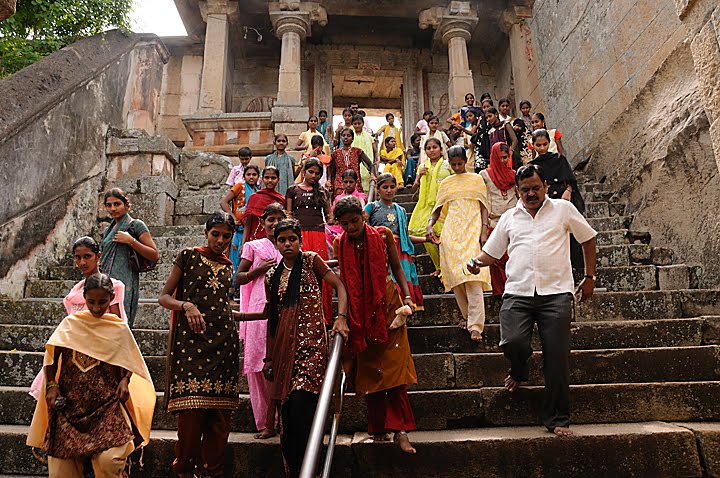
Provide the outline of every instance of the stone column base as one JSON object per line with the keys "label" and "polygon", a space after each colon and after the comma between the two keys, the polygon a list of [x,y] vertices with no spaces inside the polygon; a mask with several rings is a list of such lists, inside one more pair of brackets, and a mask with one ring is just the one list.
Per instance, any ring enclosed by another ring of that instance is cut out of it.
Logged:
{"label": "stone column base", "polygon": [[300,134],[307,130],[307,121],[310,115],[309,108],[305,106],[293,106],[275,105],[272,110],[272,119],[274,132],[276,135],[281,133],[288,135],[288,153],[297,159],[301,156],[302,152],[295,152],[294,149]]}

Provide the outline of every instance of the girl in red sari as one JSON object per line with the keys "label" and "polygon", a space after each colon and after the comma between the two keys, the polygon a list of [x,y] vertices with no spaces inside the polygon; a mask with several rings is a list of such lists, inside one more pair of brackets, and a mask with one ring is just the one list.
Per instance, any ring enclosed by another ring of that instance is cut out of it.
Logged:
{"label": "girl in red sari", "polygon": [[[333,151],[328,169],[328,187],[333,193],[334,199],[345,191],[342,180],[342,174],[349,169],[355,171],[358,177],[361,177],[360,170],[360,162],[363,162],[371,173],[372,178],[376,175],[375,166],[368,156],[359,148],[351,146],[354,139],[354,132],[352,128],[344,128],[340,134],[342,143],[342,147]],[[357,183],[357,190],[364,193],[361,181]]]}
{"label": "girl in red sari", "polygon": [[334,251],[339,263],[341,279],[348,293],[348,318],[349,334],[346,349],[345,369],[354,384],[356,395],[365,396],[368,413],[368,431],[375,441],[389,441],[388,432],[394,432],[393,439],[405,453],[416,453],[406,432],[415,429],[415,422],[407,391],[407,384],[417,383],[417,377],[409,345],[405,319],[415,308],[400,260],[392,232],[386,227],[373,228],[364,222],[362,205],[356,197],[350,196],[339,200],[333,213],[345,232],[334,241]]}
{"label": "girl in red sari", "polygon": [[279,180],[279,169],[273,166],[266,166],[263,170],[262,175],[262,179],[264,187],[250,196],[245,210],[244,221],[244,236],[243,243],[254,240],[265,238],[265,232],[262,221],[262,216],[266,207],[271,204],[277,202],[285,206],[286,202],[285,197],[276,190]]}

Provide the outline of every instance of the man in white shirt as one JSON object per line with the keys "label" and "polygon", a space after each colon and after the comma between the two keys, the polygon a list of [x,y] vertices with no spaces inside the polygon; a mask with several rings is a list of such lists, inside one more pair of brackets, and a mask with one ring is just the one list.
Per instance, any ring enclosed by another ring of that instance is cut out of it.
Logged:
{"label": "man in white shirt", "polygon": [[468,265],[469,272],[478,273],[480,268],[491,265],[507,251],[509,256],[506,267],[507,281],[500,314],[501,338],[500,346],[512,365],[504,386],[511,392],[516,391],[520,383],[527,380],[529,372],[528,361],[532,354],[531,340],[535,321],[541,338],[544,366],[545,390],[542,412],[543,423],[549,431],[559,436],[572,435],[569,425],[569,375],[570,325],[572,314],[574,285],[570,257],[570,232],[581,243],[585,262],[585,277],[578,287],[582,300],[586,300],[593,295],[596,266],[596,233],[570,201],[546,198],[547,186],[540,167],[529,164],[518,169],[516,176],[516,187],[521,198],[516,207],[504,213],[483,248],[483,252]]}

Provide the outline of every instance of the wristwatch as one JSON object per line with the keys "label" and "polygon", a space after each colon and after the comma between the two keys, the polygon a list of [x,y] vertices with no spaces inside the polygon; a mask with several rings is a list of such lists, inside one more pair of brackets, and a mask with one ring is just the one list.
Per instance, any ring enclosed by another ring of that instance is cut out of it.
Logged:
{"label": "wristwatch", "polygon": [[594,280],[592,281],[596,281],[596,275],[586,274],[585,273],[584,278]]}

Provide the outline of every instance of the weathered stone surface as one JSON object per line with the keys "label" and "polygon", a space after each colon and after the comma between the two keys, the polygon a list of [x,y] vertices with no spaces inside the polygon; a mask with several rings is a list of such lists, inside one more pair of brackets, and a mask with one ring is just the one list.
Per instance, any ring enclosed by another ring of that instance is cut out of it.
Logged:
{"label": "weathered stone surface", "polygon": [[713,477],[720,476],[720,426],[716,423],[684,423],[674,423],[674,425],[688,429],[694,433],[697,444],[700,457],[700,461],[703,467],[703,476]]}
{"label": "weathered stone surface", "polygon": [[715,28],[712,21],[708,21],[700,30],[690,43],[693,57],[695,70],[700,87],[700,93],[703,98],[703,106],[707,114],[711,124],[720,117],[720,85],[715,81],[720,71],[720,45],[718,42],[718,33]]}
{"label": "weathered stone surface", "polygon": [[657,266],[658,284],[658,289],[663,290],[671,290],[686,289],[690,288],[690,281],[689,268],[685,265],[673,265],[669,266]]}
{"label": "weathered stone surface", "polygon": [[597,275],[597,288],[606,288],[611,291],[653,290],[657,289],[656,269],[655,266],[630,266],[626,267],[604,267],[598,268]]}
{"label": "weathered stone surface", "polygon": [[178,180],[181,187],[196,188],[214,187],[217,188],[224,184],[232,165],[230,158],[213,153],[199,152],[189,152],[187,151],[182,153],[180,161]]}
{"label": "weathered stone surface", "polygon": [[668,266],[672,264],[674,259],[674,254],[673,250],[669,248],[659,247],[653,247],[651,253],[650,260],[652,264],[659,266]]}

